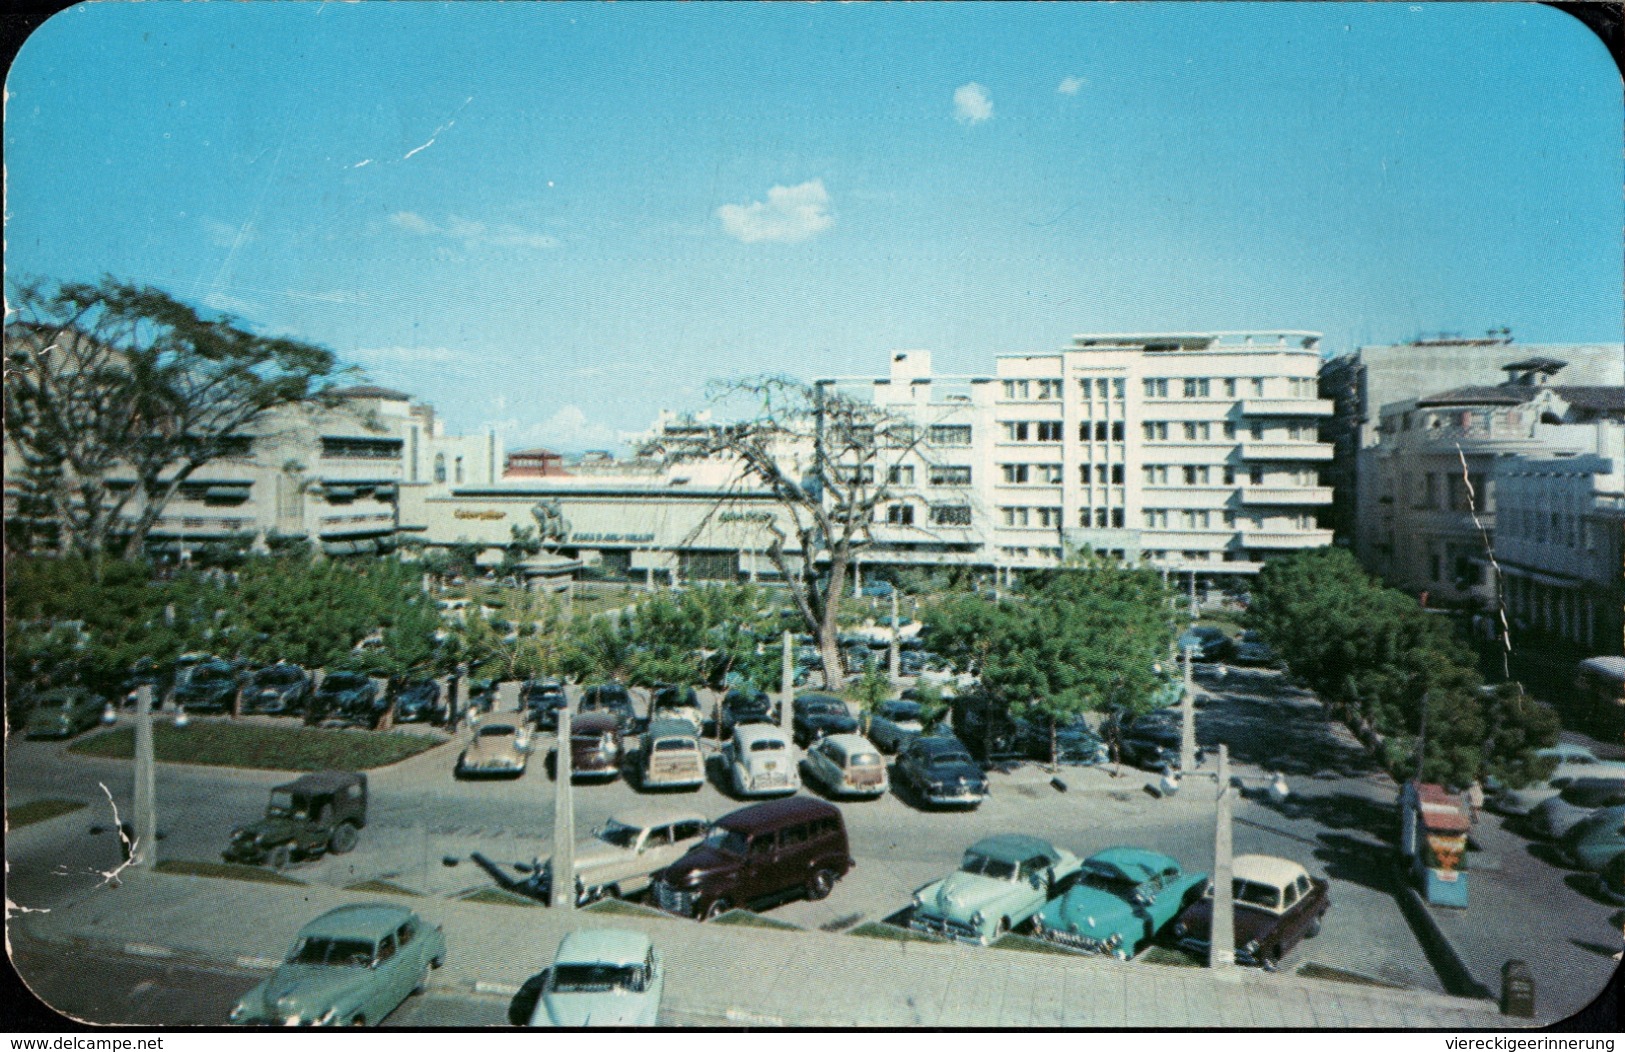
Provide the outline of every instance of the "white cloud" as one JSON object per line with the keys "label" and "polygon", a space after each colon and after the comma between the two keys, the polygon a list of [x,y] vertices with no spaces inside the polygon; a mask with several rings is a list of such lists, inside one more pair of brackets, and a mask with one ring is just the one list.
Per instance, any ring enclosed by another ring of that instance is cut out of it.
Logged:
{"label": "white cloud", "polygon": [[502,435],[503,443],[510,450],[538,444],[558,451],[573,453],[591,449],[613,448],[619,444],[619,435],[612,427],[590,420],[582,409],[574,405],[565,405],[543,421],[521,426],[514,420],[489,421],[487,425],[492,427]]}
{"label": "white cloud", "polygon": [[756,201],[746,205],[727,204],[717,208],[716,213],[727,233],[746,243],[765,241],[792,243],[806,240],[831,227],[835,221],[829,210],[830,198],[821,180],[815,179],[795,186],[774,186],[769,189],[766,202]]}
{"label": "white cloud", "polygon": [[397,347],[357,348],[352,355],[359,364],[400,366],[433,364],[438,365],[455,363],[464,356],[462,352],[440,347]]}
{"label": "white cloud", "polygon": [[253,302],[244,300],[219,291],[213,291],[203,297],[203,304],[210,309],[221,313],[242,316],[253,315],[261,310],[260,305]]}
{"label": "white cloud", "polygon": [[1066,95],[1076,95],[1087,82],[1082,78],[1072,76],[1068,76],[1061,81],[1057,89],[1058,93]]}
{"label": "white cloud", "polygon": [[526,229],[513,224],[490,225],[454,215],[448,216],[443,223],[436,223],[414,212],[404,211],[390,214],[389,222],[394,226],[414,234],[460,241],[467,251],[482,247],[514,247],[541,250],[556,248],[563,244],[556,237]]}
{"label": "white cloud", "polygon": [[986,88],[972,81],[956,89],[953,97],[956,121],[966,124],[976,124],[990,119],[993,115],[993,105]]}

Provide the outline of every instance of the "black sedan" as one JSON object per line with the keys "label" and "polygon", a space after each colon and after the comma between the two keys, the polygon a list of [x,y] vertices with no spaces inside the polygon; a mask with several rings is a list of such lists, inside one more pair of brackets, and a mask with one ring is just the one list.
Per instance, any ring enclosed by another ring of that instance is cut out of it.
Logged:
{"label": "black sedan", "polygon": [[1081,718],[1055,727],[1052,741],[1050,721],[1043,718],[1015,720],[1019,747],[1027,758],[1050,763],[1053,743],[1055,763],[1078,766],[1093,766],[1109,760],[1109,750],[1106,744]]}
{"label": "black sedan", "polygon": [[175,689],[175,702],[191,712],[225,712],[231,709],[239,683],[237,668],[226,661],[212,660],[198,664],[193,668],[183,684]]}
{"label": "black sedan", "polygon": [[941,735],[916,737],[910,740],[900,753],[895,767],[894,784],[905,785],[924,803],[933,806],[977,807],[988,795],[988,781],[963,744],[956,737]]}
{"label": "black sedan", "polygon": [[441,683],[432,678],[407,682],[395,692],[394,721],[405,723],[416,722],[439,725],[448,717],[448,706],[442,695]]}
{"label": "black sedan", "polygon": [[885,752],[897,752],[909,741],[923,733],[922,709],[919,703],[904,698],[881,703],[871,715],[868,736],[875,746]]}
{"label": "black sedan", "polygon": [[588,686],[582,693],[578,706],[578,713],[583,714],[591,712],[605,712],[615,716],[619,730],[624,734],[632,733],[637,722],[637,718],[632,698],[627,688],[619,683],[607,683]]}
{"label": "black sedan", "polygon": [[721,702],[721,714],[722,732],[724,736],[731,735],[734,727],[741,724],[758,723],[777,723],[779,709],[765,691],[733,689],[727,692]]}
{"label": "black sedan", "polygon": [[307,715],[307,722],[318,723],[331,720],[368,726],[374,725],[381,715],[385,704],[383,693],[372,679],[358,672],[335,672],[326,676],[316,693]]}
{"label": "black sedan", "polygon": [[857,732],[858,722],[842,699],[828,694],[812,693],[797,696],[794,700],[792,720],[793,737],[797,743],[803,746],[832,734]]}
{"label": "black sedan", "polygon": [[527,680],[520,689],[520,708],[526,712],[533,725],[543,730],[556,730],[558,725],[558,711],[567,707],[568,701],[564,686],[559,680],[548,679]]}
{"label": "black sedan", "polygon": [[302,714],[308,702],[311,688],[309,674],[297,665],[286,663],[279,663],[258,670],[250,676],[244,690],[244,710],[251,712],[284,715]]}

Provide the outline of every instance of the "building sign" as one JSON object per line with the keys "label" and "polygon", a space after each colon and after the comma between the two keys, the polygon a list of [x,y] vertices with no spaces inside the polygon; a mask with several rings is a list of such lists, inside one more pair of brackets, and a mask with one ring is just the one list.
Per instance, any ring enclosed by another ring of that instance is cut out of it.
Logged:
{"label": "building sign", "polygon": [[721,523],[739,522],[762,523],[771,523],[775,517],[772,512],[741,512],[729,511],[721,513],[718,518]]}
{"label": "building sign", "polygon": [[503,511],[493,510],[473,510],[459,509],[454,512],[455,518],[463,520],[499,520],[505,518],[507,513]]}
{"label": "building sign", "polygon": [[637,544],[653,542],[655,535],[652,533],[634,534],[604,533],[571,533],[570,538],[571,542],[576,544],[595,543],[626,543]]}

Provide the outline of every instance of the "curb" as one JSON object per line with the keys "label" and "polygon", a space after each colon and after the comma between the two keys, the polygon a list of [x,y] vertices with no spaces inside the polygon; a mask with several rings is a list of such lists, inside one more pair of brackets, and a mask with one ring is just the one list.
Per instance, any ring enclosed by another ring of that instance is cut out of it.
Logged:
{"label": "curb", "polygon": [[1495,1002],[1494,995],[1474,977],[1468,964],[1444,932],[1414,887],[1403,881],[1399,894],[1400,906],[1447,992],[1454,996]]}

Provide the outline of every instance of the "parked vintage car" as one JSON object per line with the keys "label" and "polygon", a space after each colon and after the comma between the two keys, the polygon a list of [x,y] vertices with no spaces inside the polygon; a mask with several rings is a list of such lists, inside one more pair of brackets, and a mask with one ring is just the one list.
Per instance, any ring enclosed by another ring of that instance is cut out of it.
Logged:
{"label": "parked vintage car", "polygon": [[744,807],[717,820],[703,842],[654,876],[649,900],[661,909],[684,916],[710,920],[738,906],[757,906],[801,895],[814,900],[825,898],[838,880],[854,866],[840,809],[828,803],[804,795]]}
{"label": "parked vintage car", "polygon": [[341,671],[328,674],[315,693],[307,717],[308,722],[317,723],[335,721],[370,726],[377,721],[386,704],[380,682],[359,672]]}
{"label": "parked vintage car", "polygon": [[1559,839],[1575,826],[1600,808],[1625,804],[1625,779],[1593,778],[1581,778],[1572,782],[1557,795],[1536,806],[1524,819],[1522,824],[1525,831],[1536,837],[1548,839]]}
{"label": "parked vintage car", "polygon": [[872,713],[869,721],[868,736],[878,748],[887,753],[895,753],[913,738],[923,733],[923,726],[921,722],[921,706],[915,701],[904,699],[896,699],[883,702]]}
{"label": "parked vintage car", "polygon": [[[604,898],[628,898],[647,890],[653,873],[676,861],[703,839],[711,823],[694,811],[634,810],[619,813],[593,830],[592,837],[575,845],[574,856],[578,904],[586,904]],[[552,859],[544,862],[538,875],[537,892],[544,896],[551,896]]]}
{"label": "parked vintage car", "polygon": [[840,797],[879,798],[889,790],[889,780],[885,759],[876,746],[863,736],[856,734],[836,734],[821,739],[808,748],[802,761],[807,780],[815,783],[828,795]]}
{"label": "parked vintage car", "polygon": [[1625,850],[1607,860],[1596,875],[1595,889],[1605,900],[1618,904],[1625,904]]}
{"label": "parked vintage car", "polygon": [[524,713],[510,712],[482,716],[475,725],[472,740],[459,756],[455,770],[455,777],[496,776],[520,777],[526,769],[532,746]]}
{"label": "parked vintage car", "polygon": [[778,718],[777,707],[765,691],[735,688],[727,691],[721,703],[720,715],[723,735],[731,735],[737,725],[756,723],[776,723]]}
{"label": "parked vintage car", "polygon": [[528,1024],[534,1027],[652,1027],[657,1024],[664,982],[663,965],[648,936],[640,932],[615,929],[588,929],[569,932],[559,944],[552,966],[545,973],[541,992]]}
{"label": "parked vintage car", "polygon": [[805,746],[829,734],[856,732],[858,724],[845,701],[834,695],[823,693],[809,693],[796,696],[793,701],[792,722],[793,735],[797,744]]}
{"label": "parked vintage car", "polygon": [[966,851],[958,871],[915,892],[908,926],[914,930],[984,945],[995,942],[1033,917],[1081,864],[1076,855],[1037,837],[1005,833],[979,840]]}
{"label": "parked vintage car", "polygon": [[1107,745],[1089,726],[1081,716],[1074,721],[1054,727],[1053,739],[1049,720],[1042,718],[1028,719],[1018,718],[1014,721],[1017,729],[1017,746],[1026,758],[1049,763],[1053,744],[1055,763],[1072,766],[1092,766],[1110,761],[1110,754]]}
{"label": "parked vintage car", "polygon": [[690,686],[661,685],[656,687],[651,694],[649,717],[651,721],[658,719],[670,720],[674,719],[686,721],[691,724],[697,736],[705,725],[705,716],[696,690]]}
{"label": "parked vintage car", "polygon": [[519,707],[527,714],[532,725],[539,729],[553,731],[558,727],[558,711],[569,706],[564,684],[556,679],[533,679],[521,684]]}
{"label": "parked vintage car", "polygon": [[[1288,859],[1259,855],[1237,855],[1232,862],[1233,918],[1237,963],[1272,969],[1303,939],[1317,936],[1330,903],[1328,881],[1310,877],[1302,865]],[[1203,897],[1190,904],[1179,916],[1171,933],[1181,947],[1204,958],[1209,953],[1213,888],[1210,883]]]}
{"label": "parked vintage car", "polygon": [[612,712],[591,712],[572,719],[570,724],[572,777],[613,780],[619,775],[622,758],[622,740],[618,718]]}
{"label": "parked vintage car", "polygon": [[223,856],[227,861],[251,865],[267,865],[279,871],[292,862],[317,857],[327,853],[342,854],[354,849],[367,820],[368,787],[366,774],[331,770],[308,774],[272,789],[264,817],[252,823],[234,828]]}
{"label": "parked vintage car", "polygon": [[630,693],[626,687],[618,683],[604,683],[587,686],[582,692],[577,707],[578,715],[596,712],[606,712],[614,715],[622,735],[629,735],[635,731],[638,719]]}
{"label": "parked vintage car", "polygon": [[449,714],[449,707],[443,694],[440,682],[432,678],[408,682],[395,692],[395,721],[399,723],[417,722],[439,725],[445,722]]}
{"label": "parked vintage car", "polygon": [[986,764],[1022,758],[1023,752],[1018,724],[1005,706],[978,689],[958,694],[951,701],[953,731],[974,758]]}
{"label": "parked vintage car", "polygon": [[732,738],[722,751],[721,762],[727,772],[732,793],[740,797],[778,795],[796,792],[801,786],[796,747],[780,728],[772,724],[749,723],[736,726]]}
{"label": "parked vintage car", "polygon": [[1541,803],[1557,795],[1571,783],[1582,778],[1625,778],[1625,762],[1601,760],[1585,747],[1564,743],[1536,751],[1536,757],[1554,762],[1552,773],[1543,781],[1524,787],[1501,787],[1491,800],[1491,808],[1511,817],[1526,815]]}
{"label": "parked vintage car", "polygon": [[638,761],[639,787],[644,789],[663,788],[682,788],[697,789],[705,783],[705,763],[695,726],[686,719],[654,718],[641,738]]}
{"label": "parked vintage car", "polygon": [[177,685],[174,694],[175,703],[194,713],[222,713],[231,711],[240,680],[238,667],[228,662],[211,658],[192,667],[184,682]]}
{"label": "parked vintage car", "polygon": [[1188,905],[1199,898],[1207,880],[1206,873],[1185,873],[1175,858],[1135,847],[1114,847],[1085,859],[1074,880],[1033,918],[1034,934],[1055,946],[1081,953],[1108,954],[1124,961],[1132,958]]}
{"label": "parked vintage car", "polygon": [[1569,830],[1558,842],[1559,853],[1565,861],[1579,869],[1595,872],[1599,870],[1615,856],[1625,852],[1625,806],[1613,806],[1597,810]]}
{"label": "parked vintage car", "polygon": [[250,990],[230,1012],[229,1022],[236,1025],[317,1026],[376,1026],[410,994],[424,985],[430,970],[441,966],[447,949],[443,932],[406,908],[389,902],[347,904],[323,914],[303,927],[286,959],[267,980]]}
{"label": "parked vintage car", "polygon": [[1270,667],[1277,665],[1279,660],[1273,650],[1256,631],[1246,631],[1235,645],[1230,661],[1237,666]]}
{"label": "parked vintage car", "polygon": [[1221,629],[1214,626],[1196,626],[1189,629],[1180,636],[1177,642],[1178,649],[1181,654],[1188,648],[1193,650],[1195,660],[1209,662],[1227,660],[1234,651],[1234,641]]}
{"label": "parked vintage car", "polygon": [[947,735],[913,737],[898,755],[895,771],[895,783],[905,785],[922,801],[933,806],[951,806],[974,807],[983,802],[989,791],[987,778],[958,739]]}
{"label": "parked vintage car", "polygon": [[291,663],[280,662],[256,671],[250,675],[243,689],[243,708],[245,712],[279,715],[303,715],[309,700],[311,689],[311,678],[303,668]]}
{"label": "parked vintage car", "polygon": [[120,688],[120,696],[126,706],[134,706],[138,701],[137,692],[141,686],[151,686],[153,691],[152,696],[154,704],[161,702],[166,696],[173,683],[173,671],[163,668],[152,657],[143,657],[136,660],[131,666],[127,677]]}
{"label": "parked vintage car", "polygon": [[97,725],[105,707],[104,700],[83,687],[64,687],[47,691],[35,696],[26,721],[26,735],[31,738],[64,738],[72,736]]}

